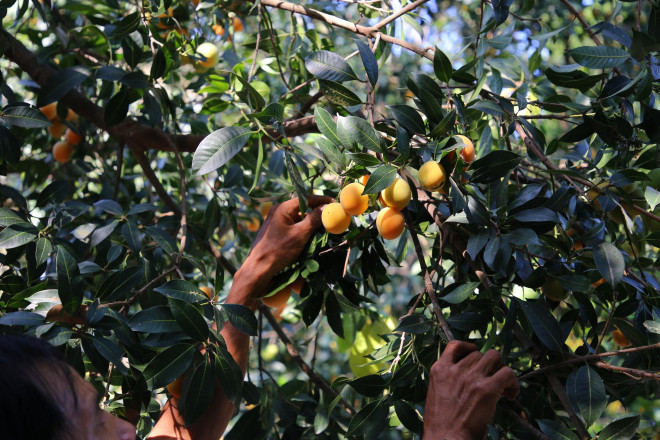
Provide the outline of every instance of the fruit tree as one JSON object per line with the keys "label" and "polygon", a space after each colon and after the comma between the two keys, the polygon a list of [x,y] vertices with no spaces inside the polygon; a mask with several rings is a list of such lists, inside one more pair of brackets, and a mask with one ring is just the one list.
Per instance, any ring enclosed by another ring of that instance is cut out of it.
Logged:
{"label": "fruit tree", "polygon": [[[498,350],[520,379],[521,393],[514,402],[500,402],[488,436],[494,439],[652,439],[660,421],[660,259],[660,106],[660,6],[649,0],[402,1],[164,0],[143,1],[5,0],[0,3],[0,204],[0,330],[36,334],[61,350],[73,366],[99,389],[105,409],[134,422],[140,438],[146,437],[170,393],[181,394],[179,407],[190,424],[206,410],[215,381],[238,406],[225,438],[420,439],[429,369],[449,340],[460,339]],[[302,215],[308,212],[306,194],[322,194],[337,198],[322,214],[326,229],[318,230],[296,264],[281,271],[256,313],[223,300],[271,205],[298,196]],[[218,332],[227,321],[254,338],[248,373],[244,380]]]}

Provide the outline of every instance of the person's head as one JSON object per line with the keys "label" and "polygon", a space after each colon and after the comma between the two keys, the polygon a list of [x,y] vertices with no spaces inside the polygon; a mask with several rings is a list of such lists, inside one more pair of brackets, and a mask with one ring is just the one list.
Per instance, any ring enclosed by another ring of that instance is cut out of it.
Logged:
{"label": "person's head", "polygon": [[22,335],[0,335],[0,431],[3,439],[10,440],[41,439],[66,440],[108,439],[129,440],[135,439],[135,429],[131,424],[99,409],[99,396],[95,388],[87,382],[68,365],[63,357],[47,343],[36,338]]}

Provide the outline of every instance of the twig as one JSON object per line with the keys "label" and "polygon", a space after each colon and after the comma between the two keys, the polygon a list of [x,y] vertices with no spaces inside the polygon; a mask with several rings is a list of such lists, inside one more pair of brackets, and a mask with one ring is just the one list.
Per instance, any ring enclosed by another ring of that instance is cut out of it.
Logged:
{"label": "twig", "polygon": [[566,393],[565,387],[563,387],[555,375],[550,372],[546,372],[545,374],[553,389],[572,422],[576,428],[581,439],[587,439],[591,438],[586,429],[581,419],[577,415],[573,409]]}
{"label": "twig", "polygon": [[126,310],[126,308],[132,304],[145,292],[173,272],[176,268],[171,267],[152,280],[143,287],[136,291],[134,295],[127,300],[105,303],[100,304],[99,307],[109,307],[122,306],[120,313]]}
{"label": "twig", "polygon": [[[327,393],[334,398],[340,396],[335,390],[304,361],[295,347],[275,318],[270,311],[269,308],[262,303],[260,303],[258,307],[260,311],[267,319],[287,349],[288,352],[304,373],[316,384]],[[356,413],[355,409],[341,397],[340,398],[340,402],[342,405],[351,416]]]}
{"label": "twig", "polygon": [[261,27],[263,18],[262,13],[262,7],[261,2],[257,5],[258,9],[257,20],[258,24],[256,38],[256,44],[252,62],[250,70],[248,75],[247,82],[250,83],[254,74],[256,66],[257,54],[258,54],[261,36]]}
{"label": "twig", "polygon": [[522,418],[519,414],[505,404],[500,405],[500,407],[503,408],[506,413],[529,432],[536,438],[542,440],[552,440],[543,433],[537,429],[526,420]]}
{"label": "twig", "polygon": [[410,233],[418,258],[421,270],[423,274],[425,285],[425,290],[434,306],[433,309],[440,325],[449,341],[456,340],[450,329],[448,324],[443,315],[442,310],[436,295],[434,287],[427,268],[424,256],[415,227],[410,216],[410,214],[407,210],[403,210],[403,214],[405,219],[406,225]]}
{"label": "twig", "polygon": [[374,30],[374,31],[380,29],[401,16],[411,11],[421,5],[429,1],[430,0],[418,0],[412,3],[411,3],[400,9],[393,14],[386,18],[382,20],[370,28]]}

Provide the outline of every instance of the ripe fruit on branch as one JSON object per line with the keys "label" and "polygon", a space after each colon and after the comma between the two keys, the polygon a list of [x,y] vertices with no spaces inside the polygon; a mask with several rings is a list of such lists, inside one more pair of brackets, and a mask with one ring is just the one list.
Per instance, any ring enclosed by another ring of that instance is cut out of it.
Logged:
{"label": "ripe fruit on branch", "polygon": [[69,161],[73,151],[73,146],[69,142],[65,141],[60,141],[54,144],[52,153],[54,158],[60,163],[64,163]]}
{"label": "ripe fruit on branch", "polygon": [[291,289],[295,292],[295,293],[300,294],[304,285],[306,281],[302,276],[299,276],[294,282],[290,284]]}
{"label": "ripe fruit on branch", "polygon": [[48,127],[48,130],[51,136],[55,138],[61,138],[67,128],[63,123],[59,122],[59,120],[54,120],[51,126]]}
{"label": "ripe fruit on branch", "polygon": [[361,183],[351,183],[342,189],[339,198],[340,203],[346,213],[352,215],[359,215],[363,213],[367,210],[369,203],[369,199],[367,195],[363,195],[364,187]]}
{"label": "ripe fruit on branch", "polygon": [[351,220],[351,216],[345,212],[341,204],[336,201],[325,206],[322,213],[322,221],[323,225],[328,232],[332,234],[340,234],[347,230]]}
{"label": "ripe fruit on branch", "polygon": [[203,286],[199,288],[208,298],[209,300],[213,300],[217,299],[217,296],[214,297],[214,291],[211,287],[207,286]]}
{"label": "ripe fruit on branch", "polygon": [[594,188],[587,191],[586,196],[590,201],[593,201],[594,206],[599,209],[601,209],[600,202],[599,204],[598,197],[602,194],[600,190],[607,187],[610,184],[607,182],[601,182]]}
{"label": "ripe fruit on branch", "polygon": [[392,240],[400,236],[404,229],[405,225],[405,220],[402,214],[398,210],[388,207],[381,209],[378,215],[376,221],[377,230],[384,239]]}
{"label": "ripe fruit on branch", "polygon": [[40,108],[41,111],[46,117],[49,121],[52,121],[58,118],[57,113],[57,104],[58,103],[54,102]]}
{"label": "ripe fruit on branch", "polygon": [[612,331],[612,337],[614,341],[618,346],[625,347],[631,345],[631,344],[627,338],[624,334],[624,333],[617,329],[616,329]]}
{"label": "ripe fruit on branch", "polygon": [[460,155],[462,160],[468,164],[470,164],[474,161],[475,157],[475,149],[473,144],[470,139],[463,135],[455,135],[462,141],[465,146],[460,150]]}
{"label": "ripe fruit on branch", "polygon": [[568,297],[568,292],[563,288],[558,279],[554,278],[549,278],[543,285],[541,289],[544,295],[550,299],[554,301],[562,301]]}
{"label": "ripe fruit on branch", "polygon": [[196,60],[194,64],[196,71],[200,73],[204,73],[217,64],[219,60],[219,55],[217,47],[214,44],[206,42],[197,47],[196,55],[204,59],[201,60]]}
{"label": "ripe fruit on branch", "polygon": [[262,224],[258,218],[251,218],[247,224],[247,227],[248,231],[253,232],[257,232]]}
{"label": "ripe fruit on branch", "polygon": [[411,199],[412,193],[410,187],[406,181],[397,177],[388,187],[380,192],[384,201],[389,207],[401,210],[407,206]]}
{"label": "ripe fruit on branch", "polygon": [[65,136],[65,140],[74,146],[80,143],[83,139],[83,137],[79,134],[69,128],[68,127],[64,135]]}
{"label": "ripe fruit on branch", "polygon": [[445,184],[447,176],[443,166],[434,161],[428,161],[421,166],[418,173],[418,178],[422,189],[429,191],[436,191],[442,188]]}
{"label": "ripe fruit on branch", "polygon": [[278,308],[276,309],[284,308],[288,300],[291,295],[292,290],[290,286],[287,286],[282,289],[274,294],[270,296],[262,298],[262,302],[267,306],[273,308]]}
{"label": "ripe fruit on branch", "polygon": [[181,397],[182,386],[182,382],[185,374],[182,374],[182,375],[169,384],[168,384],[166,388],[169,393],[175,398],[177,398],[177,399]]}

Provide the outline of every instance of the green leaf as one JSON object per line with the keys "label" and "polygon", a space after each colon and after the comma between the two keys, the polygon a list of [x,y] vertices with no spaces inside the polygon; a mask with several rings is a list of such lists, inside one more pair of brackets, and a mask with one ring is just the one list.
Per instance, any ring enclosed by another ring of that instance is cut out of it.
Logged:
{"label": "green leaf", "polygon": [[74,287],[73,282],[79,271],[77,262],[73,256],[62,246],[58,244],[57,249],[57,254],[56,265],[58,285],[58,295],[65,311],[71,314],[75,313],[81,304],[83,292],[81,289]]}
{"label": "green leaf", "polygon": [[457,114],[455,110],[451,110],[448,114],[444,116],[442,120],[437,124],[429,134],[429,137],[434,138],[439,138],[445,135],[454,126],[456,119]]}
{"label": "green leaf", "polygon": [[476,183],[489,182],[503,178],[524,159],[517,154],[506,150],[498,150],[490,153],[474,162],[471,167],[474,171],[470,180]]}
{"label": "green leaf", "polygon": [[432,324],[430,320],[421,314],[412,314],[405,317],[399,322],[399,325],[392,331],[404,332],[414,334],[424,334],[432,329]]}
{"label": "green leaf", "polygon": [[346,161],[346,157],[337,147],[337,146],[327,139],[322,137],[316,139],[317,144],[326,160],[332,169],[339,173],[345,169],[347,164]]}
{"label": "green leaf", "polygon": [[49,258],[51,253],[52,253],[53,247],[50,241],[47,237],[42,237],[37,240],[36,246],[35,255],[36,264],[39,265],[45,262]]}
{"label": "green leaf", "polygon": [[124,237],[129,248],[135,253],[139,253],[142,247],[142,238],[135,221],[129,218],[126,223],[122,226],[121,231]]}
{"label": "green leaf", "polygon": [[537,422],[541,431],[545,434],[552,440],[579,440],[579,437],[575,433],[565,426],[558,422],[552,420],[536,419]]}
{"label": "green leaf", "polygon": [[305,66],[310,73],[318,78],[339,82],[358,79],[350,66],[341,56],[329,51],[322,50],[313,53],[306,57],[305,62]]}
{"label": "green leaf", "polygon": [[593,255],[596,266],[603,277],[613,286],[619,282],[623,276],[625,265],[624,259],[620,251],[615,246],[608,242],[601,242],[593,247]]}
{"label": "green leaf", "polygon": [[89,70],[81,66],[76,66],[67,68],[57,72],[49,78],[41,89],[38,99],[38,107],[42,107],[52,102],[58,101],[66,95],[69,91],[83,82],[90,74]]}
{"label": "green leaf", "polygon": [[338,116],[337,121],[337,128],[338,136],[344,146],[352,151],[358,151],[360,146],[370,150],[380,152],[380,136],[376,130],[364,119],[353,116],[345,116],[347,117]]}
{"label": "green leaf", "polygon": [[381,432],[385,427],[387,423],[388,409],[387,405],[381,400],[376,400],[378,401],[371,402],[362,408],[350,421],[346,435],[351,436],[377,432]]}
{"label": "green leaf", "polygon": [[197,350],[196,346],[189,344],[178,344],[166,349],[157,355],[148,363],[143,372],[143,376],[149,389],[156,389],[164,387],[172,382],[186,371],[190,365]]}
{"label": "green leaf", "polygon": [[660,191],[657,190],[650,185],[646,187],[645,192],[645,198],[650,207],[650,211],[653,211],[660,201]]}
{"label": "green leaf", "polygon": [[338,136],[337,131],[337,125],[332,116],[325,110],[320,107],[316,107],[314,112],[315,120],[317,126],[320,132],[331,142],[336,146],[340,148],[342,147],[342,143]]}
{"label": "green leaf", "polygon": [[567,29],[573,25],[573,24],[572,20],[567,26],[551,31],[544,33],[530,36],[529,38],[533,40],[546,40],[558,34]]}
{"label": "green leaf", "polygon": [[208,301],[208,297],[195,285],[185,280],[179,279],[169,281],[161,286],[154,288],[154,291],[160,293],[168,298],[172,298],[189,303],[199,303]]}
{"label": "green leaf", "polygon": [[416,110],[409,106],[401,104],[403,105],[396,105],[388,107],[396,121],[403,126],[406,130],[412,134],[424,134],[426,131],[423,119]]}
{"label": "green leaf", "polygon": [[387,164],[382,165],[372,172],[363,191],[363,194],[376,194],[386,188],[395,180],[397,174],[397,170],[394,166]]}
{"label": "green leaf", "polygon": [[236,363],[234,359],[227,350],[219,346],[217,352],[213,351],[214,359],[214,365],[215,373],[218,383],[229,400],[236,402],[242,397],[243,374],[240,368]]}
{"label": "green leaf", "polygon": [[38,292],[41,292],[45,290],[49,282],[43,282],[43,283],[27,288],[11,297],[7,304],[8,307],[12,308],[17,307],[21,307],[23,301]]}
{"label": "green leaf", "polygon": [[607,397],[604,384],[599,375],[590,367],[585,365],[574,371],[568,376],[566,386],[567,395],[572,406],[582,417],[585,420],[587,427],[591,426],[600,416],[607,405]]}
{"label": "green leaf", "polygon": [[481,100],[483,101],[478,101],[467,108],[472,109],[480,111],[491,115],[498,116],[504,115],[506,114],[499,105],[492,101],[488,100]]}
{"label": "green leaf", "polygon": [[205,341],[208,337],[209,332],[207,324],[202,315],[200,310],[189,304],[183,301],[172,298],[169,298],[168,301],[171,312],[176,321],[184,332],[185,333],[196,341],[201,342]]}
{"label": "green leaf", "polygon": [[50,121],[46,117],[39,109],[32,106],[22,105],[17,105],[12,107],[6,107],[0,115],[0,119],[4,120],[13,126],[27,128],[37,128],[46,127],[52,125]]}
{"label": "green leaf", "polygon": [[319,79],[320,90],[332,103],[343,106],[352,106],[362,104],[361,99],[354,93],[340,83],[327,80]]}
{"label": "green leaf", "polygon": [[39,234],[39,230],[29,223],[25,222],[23,223],[16,223],[7,227],[0,232],[0,249],[10,249],[22,246],[35,240]]}
{"label": "green leaf", "polygon": [[202,140],[194,153],[192,165],[193,170],[197,172],[197,176],[209,173],[224,165],[240,151],[246,143],[248,138],[254,133],[243,127],[235,126],[233,127],[225,127],[215,131]]}
{"label": "green leaf", "polygon": [[648,320],[643,323],[644,327],[651,333],[660,334],[660,322],[658,321],[654,321]]}
{"label": "green leaf", "polygon": [[448,83],[451,78],[453,72],[453,68],[451,62],[444,52],[442,51],[436,46],[433,61],[433,66],[436,76],[439,80],[443,82]]}
{"label": "green leaf", "polygon": [[537,208],[529,209],[515,213],[512,217],[518,221],[523,223],[544,222],[558,222],[558,218],[557,214],[553,211],[547,208],[541,207]]}
{"label": "green leaf", "polygon": [[260,111],[265,105],[265,101],[263,97],[247,80],[243,78],[239,75],[233,74],[234,77],[241,83],[243,87],[242,91],[238,93],[242,100],[248,104],[252,109],[256,111]]}
{"label": "green leaf", "polygon": [[23,311],[17,311],[8,313],[0,317],[0,325],[13,326],[30,326],[30,327],[43,324],[45,320],[44,316],[33,312]]}
{"label": "green leaf", "polygon": [[474,293],[480,282],[470,282],[459,286],[454,289],[449,293],[441,297],[442,300],[452,304],[457,304],[462,302]]}
{"label": "green leaf", "polygon": [[7,208],[0,208],[0,226],[7,226],[18,223],[27,223],[27,221],[23,218],[15,211],[11,209]]}
{"label": "green leaf", "polygon": [[215,379],[213,364],[205,359],[197,365],[189,379],[184,387],[178,407],[183,409],[183,414],[186,426],[190,426],[204,414],[213,399]]}
{"label": "green leaf", "polygon": [[167,254],[171,255],[178,252],[175,242],[171,235],[161,229],[157,227],[150,226],[146,228],[146,231],[157,243]]}
{"label": "green leaf", "polygon": [[140,23],[140,12],[138,11],[123,17],[120,21],[113,25],[108,27],[107,32],[109,38],[120,39],[128,35],[137,29]]}
{"label": "green leaf", "polygon": [[356,39],[354,40],[358,48],[359,52],[369,80],[373,88],[375,87],[378,79],[378,64],[375,56],[371,50],[369,49],[368,45],[360,40]]}
{"label": "green leaf", "polygon": [[122,122],[127,116],[130,104],[134,102],[140,98],[140,94],[137,90],[128,88],[130,89],[123,89],[116,93],[107,103],[104,108],[104,121],[107,127],[105,128],[114,126]]}
{"label": "green leaf", "polygon": [[640,424],[641,416],[637,414],[627,414],[615,420],[604,428],[600,433],[597,440],[629,440],[634,437]]}
{"label": "green leaf", "polygon": [[380,375],[372,374],[357,378],[347,383],[351,386],[359,393],[367,397],[377,397],[381,395],[386,388],[386,382]]}
{"label": "green leaf", "polygon": [[394,402],[394,407],[396,415],[404,426],[405,427],[412,432],[416,434],[421,438],[423,429],[423,422],[420,418],[418,413],[411,404],[403,400],[398,400]]}
{"label": "green leaf", "polygon": [[535,333],[547,348],[560,352],[563,350],[564,340],[561,329],[558,322],[550,312],[546,304],[541,301],[525,301],[515,298],[515,301],[525,313]]}
{"label": "green leaf", "polygon": [[177,323],[168,306],[155,306],[141,311],[132,316],[128,322],[129,327],[134,331],[148,333],[161,333],[180,332],[181,328]]}
{"label": "green leaf", "polygon": [[145,268],[143,265],[135,265],[115,272],[105,279],[97,292],[96,297],[103,300],[113,300],[125,299],[126,294],[144,280]]}
{"label": "green leaf", "polygon": [[113,339],[95,335],[91,338],[94,346],[100,355],[108,361],[113,363],[116,368],[124,375],[128,373],[127,367],[123,364],[122,359],[125,353],[125,351]]}
{"label": "green leaf", "polygon": [[627,51],[609,46],[585,46],[574,49],[568,50],[568,54],[579,64],[585,67],[597,69],[605,69],[619,66],[629,59],[630,55]]}
{"label": "green leaf", "polygon": [[300,207],[300,212],[304,214],[307,210],[308,205],[307,202],[307,191],[301,176],[299,170],[295,164],[291,155],[290,151],[285,151],[285,161],[289,177],[293,185],[295,193],[296,193]]}
{"label": "green leaf", "polygon": [[248,307],[237,304],[223,304],[222,307],[225,312],[230,323],[240,331],[250,336],[256,336],[257,334],[258,322],[252,311]]}
{"label": "green leaf", "polygon": [[317,411],[314,417],[314,424],[313,422],[314,429],[314,433],[318,435],[324,432],[327,428],[329,424],[329,419],[327,411],[319,410],[321,411]]}

